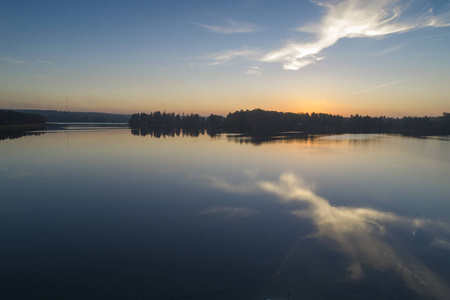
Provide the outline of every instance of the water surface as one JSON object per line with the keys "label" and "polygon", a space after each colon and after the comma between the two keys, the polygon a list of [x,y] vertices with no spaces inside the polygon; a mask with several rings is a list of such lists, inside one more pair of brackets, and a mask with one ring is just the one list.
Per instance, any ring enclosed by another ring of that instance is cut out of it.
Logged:
{"label": "water surface", "polygon": [[97,127],[92,124],[84,127],[76,126],[0,141],[0,237],[2,242],[0,248],[0,296],[5,299],[290,299],[446,299],[450,293],[450,145],[448,138],[418,138],[390,135],[287,136],[271,140],[257,140],[237,135],[218,134],[212,137],[204,133],[141,134],[126,128]]}

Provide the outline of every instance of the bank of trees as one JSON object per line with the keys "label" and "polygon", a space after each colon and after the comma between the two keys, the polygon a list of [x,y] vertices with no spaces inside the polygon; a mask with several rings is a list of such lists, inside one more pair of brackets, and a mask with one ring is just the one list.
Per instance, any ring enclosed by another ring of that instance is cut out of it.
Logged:
{"label": "bank of trees", "polygon": [[129,124],[133,127],[178,127],[185,128],[204,127],[211,126],[213,127],[222,126],[225,119],[224,117],[216,115],[211,115],[208,117],[204,117],[197,114],[181,114],[183,115],[177,114],[157,111],[147,114],[148,113],[133,114],[129,120]]}
{"label": "bank of trees", "polygon": [[43,116],[39,114],[33,113],[24,113],[8,110],[0,110],[0,126],[16,125],[33,124],[43,124],[46,122],[46,118]]}
{"label": "bank of trees", "polygon": [[117,114],[94,112],[76,112],[66,111],[44,110],[13,110],[15,111],[25,113],[33,113],[41,115],[45,117],[48,122],[68,122],[81,123],[85,122],[100,123],[127,123],[130,118],[130,114]]}
{"label": "bank of trees", "polygon": [[224,130],[232,132],[243,132],[253,134],[268,135],[283,131],[301,131],[311,133],[391,133],[414,134],[430,135],[437,134],[450,134],[450,113],[445,113],[440,117],[407,117],[399,118],[362,116],[358,115],[347,117],[321,113],[288,113],[256,109],[231,112],[225,117],[212,114],[206,118],[197,114],[182,115],[157,111],[149,114],[143,113],[132,115],[129,122],[133,128],[155,127],[207,128],[211,130]]}
{"label": "bank of trees", "polygon": [[335,115],[319,113],[286,113],[256,109],[251,111],[247,110],[243,110],[228,114],[225,123],[228,130],[249,132],[256,133],[260,132],[265,133],[285,131],[300,131],[312,133],[391,133],[414,134],[450,134],[450,113],[445,113],[440,117],[413,117],[409,116],[401,118],[392,118],[383,116],[379,117],[375,117],[355,115],[348,117],[344,117],[340,115]]}

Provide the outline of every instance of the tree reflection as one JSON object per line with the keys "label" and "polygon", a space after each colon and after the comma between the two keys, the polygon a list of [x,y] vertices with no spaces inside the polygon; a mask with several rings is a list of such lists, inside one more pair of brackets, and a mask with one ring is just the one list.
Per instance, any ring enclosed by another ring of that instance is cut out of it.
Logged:
{"label": "tree reflection", "polygon": [[286,133],[272,134],[255,134],[251,135],[247,134],[234,134],[227,135],[227,140],[231,142],[242,144],[251,144],[257,146],[264,144],[283,142],[287,143],[294,142],[303,142],[312,141],[321,136],[317,135],[308,134],[300,132],[284,132]]}
{"label": "tree reflection", "polygon": [[35,132],[25,131],[16,130],[12,131],[0,131],[0,141],[5,140],[12,139],[16,139],[27,136],[38,136],[44,134],[44,132]]}
{"label": "tree reflection", "polygon": [[314,135],[297,132],[289,132],[274,134],[240,134],[226,133],[220,130],[210,128],[194,127],[190,128],[174,127],[139,127],[135,128],[131,128],[131,135],[138,136],[156,138],[187,137],[192,137],[194,138],[206,135],[212,138],[218,137],[225,134],[228,141],[243,144],[251,144],[257,146],[268,143],[285,142],[296,142],[301,141],[303,142],[312,141],[323,135]]}
{"label": "tree reflection", "polygon": [[218,134],[208,129],[196,127],[192,128],[168,127],[143,127],[141,128],[132,128],[131,133],[136,136],[141,136],[143,137],[147,136],[155,138],[166,138],[183,136],[193,137],[197,137],[201,135],[205,135],[206,134],[212,137],[216,136]]}

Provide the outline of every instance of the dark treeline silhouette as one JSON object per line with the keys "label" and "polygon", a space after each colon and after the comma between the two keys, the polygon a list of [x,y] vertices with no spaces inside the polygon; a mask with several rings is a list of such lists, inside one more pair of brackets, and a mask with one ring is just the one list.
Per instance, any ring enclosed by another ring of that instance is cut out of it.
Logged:
{"label": "dark treeline silhouette", "polygon": [[14,125],[33,124],[45,124],[46,120],[47,119],[43,116],[39,114],[33,113],[23,113],[10,110],[0,110],[0,126]]}
{"label": "dark treeline silhouette", "polygon": [[171,127],[190,128],[203,127],[201,128],[210,127],[214,127],[214,128],[222,126],[225,119],[224,117],[212,114],[208,117],[204,117],[197,114],[184,114],[180,115],[180,114],[169,113],[156,111],[149,114],[143,113],[137,114],[133,114],[129,120],[129,124],[133,127],[137,128],[138,127],[142,128],[145,127]]}
{"label": "dark treeline silhouette", "polygon": [[445,113],[440,117],[408,117],[398,118],[362,116],[358,115],[347,117],[321,113],[286,113],[256,109],[251,111],[247,110],[243,110],[228,114],[225,122],[227,131],[247,132],[254,134],[268,134],[285,131],[300,131],[310,133],[390,133],[413,134],[431,135],[442,134],[450,134],[450,113]]}
{"label": "dark treeline silhouette", "polygon": [[44,110],[16,110],[14,111],[29,113],[36,113],[45,116],[48,122],[72,122],[81,123],[85,122],[98,123],[127,123],[130,117],[130,114],[115,114],[95,112],[72,112],[66,111]]}
{"label": "dark treeline silhouette", "polygon": [[285,131],[299,131],[309,133],[394,133],[420,135],[437,135],[450,134],[450,113],[444,113],[439,117],[407,117],[399,118],[362,116],[358,115],[347,117],[321,113],[288,113],[272,111],[267,111],[260,109],[242,110],[230,113],[225,117],[212,114],[205,118],[197,114],[183,115],[161,112],[133,114],[128,122],[132,128],[176,127],[183,128],[206,128],[213,132],[220,132],[224,130],[231,132],[240,132],[258,136],[273,135]]}
{"label": "dark treeline silhouette", "polygon": [[22,113],[14,111],[8,110],[0,110],[0,141],[5,140],[12,139],[16,139],[24,136],[31,135],[39,135],[42,133],[32,133],[28,130],[38,130],[45,129],[45,124],[46,120],[44,116],[38,114]]}

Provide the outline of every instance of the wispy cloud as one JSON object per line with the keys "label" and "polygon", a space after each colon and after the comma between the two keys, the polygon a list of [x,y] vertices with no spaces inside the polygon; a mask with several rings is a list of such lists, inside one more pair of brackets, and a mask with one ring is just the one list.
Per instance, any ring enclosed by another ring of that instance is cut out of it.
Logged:
{"label": "wispy cloud", "polygon": [[433,35],[429,35],[418,37],[411,40],[413,41],[425,42],[427,43],[431,42],[438,41],[450,38],[450,32],[446,32],[446,33],[437,34]]}
{"label": "wispy cloud", "polygon": [[357,91],[351,94],[359,94],[367,92],[378,89],[386,87],[397,84],[408,81],[413,80],[415,79],[413,78],[408,78],[400,80],[399,80],[387,83],[386,83],[372,87],[362,90]]}
{"label": "wispy cloud", "polygon": [[207,64],[210,66],[218,65],[226,63],[230,61],[238,58],[249,59],[255,58],[259,54],[257,51],[249,49],[241,49],[237,50],[230,50],[214,53],[203,58],[210,61],[211,62]]}
{"label": "wispy cloud", "polygon": [[195,23],[198,25],[205,28],[214,33],[223,34],[250,33],[260,31],[264,29],[264,27],[256,24],[244,22],[238,22],[234,20],[231,19],[226,22],[226,26],[209,25],[205,24]]}
{"label": "wispy cloud", "polygon": [[246,72],[247,75],[254,75],[261,76],[262,72],[261,73],[261,68],[256,65],[254,65],[250,67]]}
{"label": "wispy cloud", "polygon": [[8,57],[3,57],[3,60],[7,62],[18,64],[26,64],[27,62],[20,60],[15,59]]}
{"label": "wispy cloud", "polygon": [[440,55],[432,53],[410,53],[409,55],[415,56],[432,57],[449,57],[450,55],[450,54],[444,54]]}
{"label": "wispy cloud", "polygon": [[426,27],[439,27],[450,26],[450,11],[435,16],[432,8],[416,5],[415,1],[393,0],[345,0],[343,1],[314,2],[327,10],[319,23],[306,26],[298,29],[299,31],[312,33],[316,37],[313,41],[304,43],[290,42],[283,47],[265,55],[262,61],[282,63],[285,70],[298,70],[321,59],[317,55],[343,38],[381,37],[395,33],[400,33]]}
{"label": "wispy cloud", "polygon": [[38,60],[36,61],[43,64],[54,65],[52,62],[42,60]]}
{"label": "wispy cloud", "polygon": [[405,44],[401,44],[392,47],[386,48],[380,51],[369,53],[368,52],[367,56],[380,56],[385,55],[396,52],[405,47]]}
{"label": "wispy cloud", "polygon": [[207,177],[203,178],[203,183],[212,188],[221,190],[227,192],[231,193],[246,194],[251,193],[258,189],[256,185],[255,186],[253,182],[250,184],[244,185],[246,184],[234,184],[224,180],[218,177],[212,176]]}

